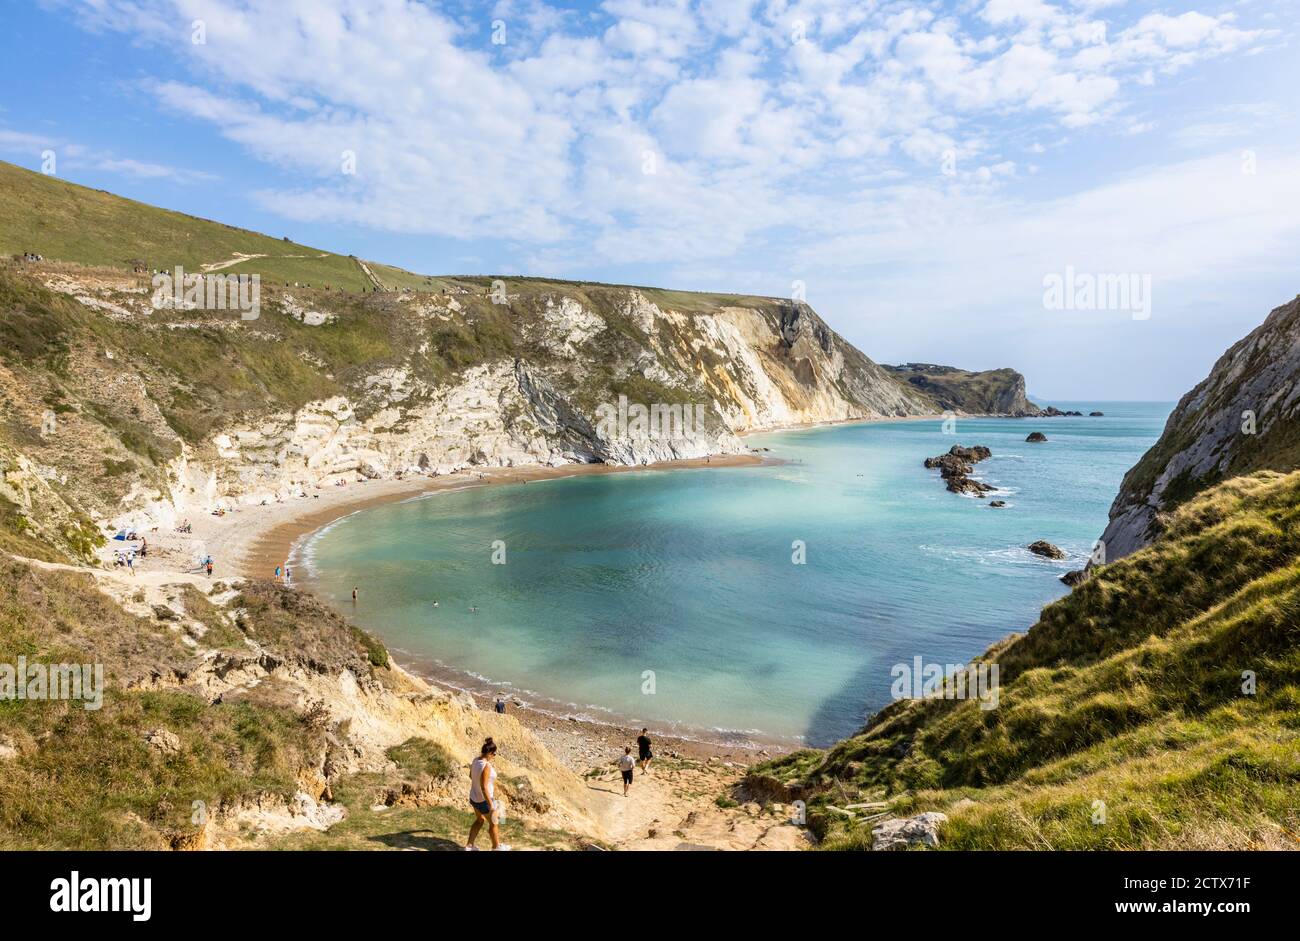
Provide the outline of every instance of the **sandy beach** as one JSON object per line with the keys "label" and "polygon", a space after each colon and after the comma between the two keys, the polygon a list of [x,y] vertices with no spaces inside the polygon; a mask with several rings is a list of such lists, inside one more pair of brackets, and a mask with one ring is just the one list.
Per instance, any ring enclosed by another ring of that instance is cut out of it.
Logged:
{"label": "sandy beach", "polygon": [[[475,469],[444,476],[358,481],[269,504],[239,507],[220,516],[191,517],[191,534],[148,532],[149,554],[134,565],[141,577],[155,579],[170,572],[199,573],[199,560],[210,554],[214,561],[214,577],[274,578],[276,569],[290,559],[296,543],[334,521],[366,508],[432,493],[588,475],[686,469],[722,469],[778,462],[754,452],[636,466],[598,464]],[[567,714],[561,709],[533,707],[511,698],[506,709],[537,734],[561,761],[580,773],[607,762],[641,731]],[[656,753],[746,766],[787,749],[768,743],[717,743],[652,732]],[[427,665],[402,662],[403,668],[436,684],[465,690],[485,709],[493,708],[494,693],[475,685],[471,677]],[[300,589],[311,591],[311,585],[294,577]],[[358,619],[359,626],[373,630],[378,626]]]}

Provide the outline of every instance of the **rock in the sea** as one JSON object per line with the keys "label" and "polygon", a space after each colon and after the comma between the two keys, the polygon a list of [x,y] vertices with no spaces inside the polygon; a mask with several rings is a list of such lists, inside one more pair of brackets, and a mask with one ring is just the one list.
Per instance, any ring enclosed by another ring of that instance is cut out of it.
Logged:
{"label": "rock in the sea", "polygon": [[991,451],[987,446],[977,445],[968,448],[958,445],[954,445],[948,453],[953,456],[969,462],[974,463],[991,457]]}
{"label": "rock in the sea", "polygon": [[964,476],[972,470],[970,463],[951,454],[945,454],[926,459],[925,466],[930,469],[939,469],[944,480],[956,476]]}
{"label": "rock in the sea", "polygon": [[915,846],[935,848],[939,845],[938,827],[949,819],[947,815],[939,812],[926,812],[915,817],[883,821],[872,828],[872,850],[905,850]]}
{"label": "rock in the sea", "polygon": [[1004,508],[1006,505],[1005,501],[1001,500],[992,500],[989,504],[990,507],[995,508]]}
{"label": "rock in the sea", "polygon": [[1036,431],[1029,434],[1025,440],[1027,442],[1031,442],[1035,443],[1048,441],[1047,436],[1041,432]]}
{"label": "rock in the sea", "polygon": [[1066,573],[1060,577],[1061,581],[1070,587],[1074,587],[1087,580],[1088,574],[1086,569],[1078,569]]}
{"label": "rock in the sea", "polygon": [[1101,411],[1089,411],[1089,417],[1104,417],[1104,413]]}
{"label": "rock in the sea", "polygon": [[951,493],[981,495],[996,490],[997,488],[962,475],[955,475],[947,479],[947,488]]}
{"label": "rock in the sea", "polygon": [[996,488],[971,479],[967,476],[972,470],[972,464],[991,457],[991,451],[988,447],[981,445],[966,447],[954,444],[947,453],[925,459],[924,466],[930,469],[939,469],[941,476],[947,483],[947,489],[953,493],[979,495],[992,491]]}
{"label": "rock in the sea", "polygon": [[1044,540],[1038,540],[1026,547],[1030,552],[1045,558],[1056,559],[1064,559],[1066,556],[1064,552],[1054,545]]}

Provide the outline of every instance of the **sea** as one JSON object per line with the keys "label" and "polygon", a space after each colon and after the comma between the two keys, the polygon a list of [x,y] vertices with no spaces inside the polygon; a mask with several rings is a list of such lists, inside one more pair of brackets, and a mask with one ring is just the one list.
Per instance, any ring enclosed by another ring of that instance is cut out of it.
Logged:
{"label": "sea", "polygon": [[[962,664],[1010,633],[1028,630],[1043,608],[1069,591],[1058,578],[1087,561],[1124,474],[1158,438],[1173,402],[1053,402],[1086,417],[926,420],[851,423],[753,435],[744,440],[765,459],[757,466],[635,471],[445,491],[358,511],[310,535],[296,550],[311,589],[385,642],[399,662],[421,672],[568,716],[714,741],[820,746],[857,731],[871,713],[888,704],[898,669],[922,663]],[[955,445],[988,445],[994,456],[974,466],[974,476],[999,489],[980,499],[952,494],[922,461]],[[1045,539],[1066,552],[1062,561],[1040,558],[1025,547]],[[1033,430],[1047,434],[1047,443],[1025,442]]]}

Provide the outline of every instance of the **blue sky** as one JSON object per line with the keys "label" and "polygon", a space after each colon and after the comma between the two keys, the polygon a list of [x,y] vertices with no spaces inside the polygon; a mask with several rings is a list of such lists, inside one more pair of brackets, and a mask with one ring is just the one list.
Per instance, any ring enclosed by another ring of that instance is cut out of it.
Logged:
{"label": "blue sky", "polygon": [[[787,296],[797,290],[843,334],[878,361],[926,360],[978,368],[1013,366],[1028,375],[1030,392],[1049,399],[1177,398],[1201,378],[1224,349],[1300,290],[1300,133],[1295,3],[1266,0],[1164,4],[1124,0],[992,0],[936,4],[776,0],[440,3],[411,0],[51,0],[5,4],[0,47],[0,158],[39,169],[42,151],[54,150],[60,177],[182,211],[429,273],[528,274]],[[1067,271],[1150,279],[1150,318],[1136,319],[1129,309],[1048,310],[1044,279]]]}

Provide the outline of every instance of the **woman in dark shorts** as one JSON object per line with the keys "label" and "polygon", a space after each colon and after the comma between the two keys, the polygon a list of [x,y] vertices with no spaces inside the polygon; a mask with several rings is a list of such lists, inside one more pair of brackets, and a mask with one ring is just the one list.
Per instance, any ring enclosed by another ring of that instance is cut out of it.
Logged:
{"label": "woman in dark shorts", "polygon": [[630,786],[633,781],[634,774],[635,762],[631,755],[631,747],[625,747],[625,754],[618,759],[618,766],[621,772],[623,783],[624,795],[626,798]]}
{"label": "woman in dark shorts", "polygon": [[643,728],[640,735],[637,739],[638,751],[638,761],[641,766],[643,775],[647,772],[650,762],[653,758],[651,747],[651,741],[648,735],[648,730]]}
{"label": "woman in dark shorts", "polygon": [[493,763],[497,747],[490,736],[482,744],[480,756],[471,763],[471,785],[469,799],[476,815],[468,836],[465,850],[476,850],[475,842],[484,824],[487,823],[493,850],[502,851],[510,850],[511,846],[500,843],[500,839],[494,792],[496,773]]}

